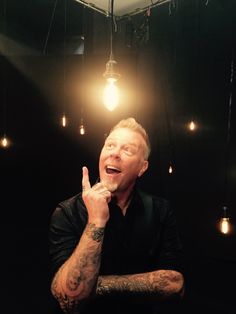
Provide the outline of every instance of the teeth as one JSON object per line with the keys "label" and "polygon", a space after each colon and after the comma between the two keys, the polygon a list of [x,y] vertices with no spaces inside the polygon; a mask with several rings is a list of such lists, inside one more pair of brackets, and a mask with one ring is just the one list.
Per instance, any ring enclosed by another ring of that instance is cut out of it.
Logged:
{"label": "teeth", "polygon": [[107,166],[106,169],[114,170],[119,171],[121,170],[117,168],[112,166]]}
{"label": "teeth", "polygon": [[118,168],[111,166],[106,166],[106,171],[112,171],[116,172],[120,172],[122,171]]}

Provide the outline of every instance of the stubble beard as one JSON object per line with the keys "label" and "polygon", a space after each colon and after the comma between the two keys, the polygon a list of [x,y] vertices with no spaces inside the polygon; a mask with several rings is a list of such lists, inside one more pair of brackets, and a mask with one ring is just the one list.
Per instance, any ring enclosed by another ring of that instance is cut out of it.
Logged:
{"label": "stubble beard", "polygon": [[107,181],[102,181],[105,186],[108,190],[108,191],[112,193],[116,192],[118,188],[118,184],[114,182],[110,182],[106,180]]}

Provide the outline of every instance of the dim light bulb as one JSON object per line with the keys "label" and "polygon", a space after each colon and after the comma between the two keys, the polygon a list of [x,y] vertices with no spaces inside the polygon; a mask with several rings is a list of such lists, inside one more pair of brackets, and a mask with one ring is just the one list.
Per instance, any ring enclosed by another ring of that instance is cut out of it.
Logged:
{"label": "dim light bulb", "polygon": [[116,83],[116,79],[112,78],[108,78],[110,79],[107,79],[107,83],[104,90],[103,95],[103,102],[105,106],[109,111],[113,111],[117,106],[119,102],[119,94],[118,89],[115,83]]}
{"label": "dim light bulb", "polygon": [[194,131],[196,129],[196,125],[194,121],[192,120],[189,124],[189,129],[190,131]]}
{"label": "dim light bulb", "polygon": [[230,222],[228,217],[223,217],[222,219],[221,217],[220,224],[220,229],[221,233],[226,234],[228,234],[230,231]]}
{"label": "dim light bulb", "polygon": [[9,145],[10,144],[9,141],[5,135],[1,140],[1,145],[3,148],[7,148]]}
{"label": "dim light bulb", "polygon": [[81,124],[79,130],[80,128],[80,135],[84,135],[85,133],[85,128],[83,124]]}
{"label": "dim light bulb", "polygon": [[65,114],[64,114],[61,119],[62,126],[65,127],[67,126],[67,120]]}
{"label": "dim light bulb", "polygon": [[220,232],[225,235],[231,234],[233,231],[233,227],[228,214],[228,208],[227,206],[223,206],[222,208],[223,212],[220,220],[218,225],[219,229]]}

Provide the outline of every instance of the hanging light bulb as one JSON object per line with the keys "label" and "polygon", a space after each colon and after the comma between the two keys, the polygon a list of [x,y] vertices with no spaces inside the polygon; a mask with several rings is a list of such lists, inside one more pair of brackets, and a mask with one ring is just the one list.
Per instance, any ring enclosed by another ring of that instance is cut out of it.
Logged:
{"label": "hanging light bulb", "polygon": [[113,46],[114,16],[113,12],[114,8],[114,0],[110,0],[110,6],[111,10],[110,15],[110,56],[108,61],[106,64],[106,69],[103,75],[107,82],[103,94],[103,102],[105,106],[109,111],[113,111],[117,106],[119,102],[119,94],[118,89],[116,85],[117,80],[119,79],[121,75],[116,71],[117,62],[114,59],[113,50]]}
{"label": "hanging light bulb", "polygon": [[171,165],[170,165],[168,170],[169,174],[172,174],[173,173],[173,169]]}
{"label": "hanging light bulb", "polygon": [[221,217],[220,225],[220,229],[221,233],[226,234],[228,234],[230,229],[230,223],[229,218],[227,218],[223,217],[222,219]]}
{"label": "hanging light bulb", "polygon": [[221,233],[226,235],[230,233],[232,228],[231,224],[230,219],[227,213],[227,207],[225,206],[222,207],[223,210],[223,214],[220,220],[219,224],[219,228]]}
{"label": "hanging light bulb", "polygon": [[83,122],[83,118],[81,118],[79,129],[79,131],[80,135],[84,135],[85,133],[85,127]]}
{"label": "hanging light bulb", "polygon": [[61,121],[62,127],[66,127],[67,125],[67,119],[64,113],[61,119]]}
{"label": "hanging light bulb", "polygon": [[84,135],[85,134],[85,130],[84,125],[80,125],[80,135]]}
{"label": "hanging light bulb", "polygon": [[196,129],[196,123],[192,120],[188,125],[189,130],[191,131],[195,131]]}
{"label": "hanging light bulb", "polygon": [[103,102],[105,106],[109,111],[113,111],[117,106],[119,102],[119,94],[117,86],[115,85],[115,81],[114,79],[111,79],[107,80],[107,83],[104,89],[103,96]]}
{"label": "hanging light bulb", "polygon": [[119,93],[118,89],[116,85],[117,80],[120,78],[120,74],[116,73],[114,67],[116,66],[117,62],[111,59],[107,62],[106,66],[106,70],[104,74],[103,75],[106,79],[107,82],[103,93],[103,102],[105,106],[109,111],[113,111],[117,106],[119,102]]}
{"label": "hanging light bulb", "polygon": [[8,148],[10,144],[10,143],[7,137],[6,136],[5,134],[4,136],[1,140],[1,146],[4,148]]}

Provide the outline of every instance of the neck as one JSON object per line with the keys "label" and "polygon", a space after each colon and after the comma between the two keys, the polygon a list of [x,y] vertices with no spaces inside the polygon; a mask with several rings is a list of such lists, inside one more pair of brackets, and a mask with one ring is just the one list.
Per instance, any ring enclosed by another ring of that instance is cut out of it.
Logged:
{"label": "neck", "polygon": [[117,205],[121,208],[122,214],[125,215],[126,213],[126,211],[131,201],[133,192],[133,185],[132,188],[128,189],[124,191],[114,193],[115,198],[116,196],[116,201]]}

